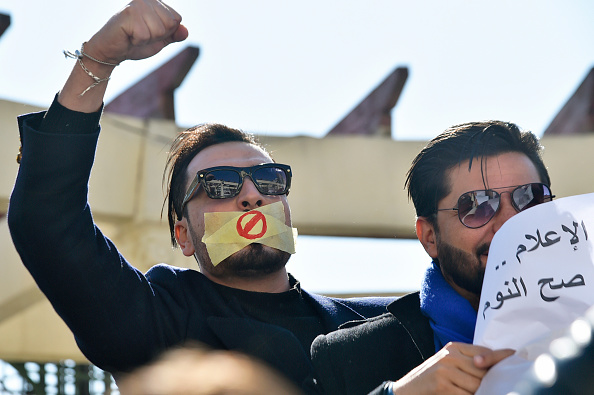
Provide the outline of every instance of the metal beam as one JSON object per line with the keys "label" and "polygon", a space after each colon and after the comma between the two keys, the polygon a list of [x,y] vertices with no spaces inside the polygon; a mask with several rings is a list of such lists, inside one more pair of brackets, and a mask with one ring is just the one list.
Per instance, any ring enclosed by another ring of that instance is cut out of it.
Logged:
{"label": "metal beam", "polygon": [[327,136],[348,135],[358,135],[391,137],[391,111],[395,106],[402,92],[405,83],[408,77],[408,69],[404,67],[398,67],[379,85],[335,126],[327,134]]}
{"label": "metal beam", "polygon": [[566,135],[590,133],[594,133],[594,68],[592,68],[575,92],[557,114],[551,123],[544,132],[544,136],[553,135]]}
{"label": "metal beam", "polygon": [[0,37],[1,37],[11,24],[11,20],[10,15],[0,13]]}

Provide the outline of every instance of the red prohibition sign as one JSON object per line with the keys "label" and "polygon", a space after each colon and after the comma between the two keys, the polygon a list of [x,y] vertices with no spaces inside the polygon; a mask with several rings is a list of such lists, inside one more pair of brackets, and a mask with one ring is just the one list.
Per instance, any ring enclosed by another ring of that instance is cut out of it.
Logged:
{"label": "red prohibition sign", "polygon": [[[261,212],[257,211],[252,211],[244,214],[237,220],[236,228],[239,235],[245,238],[250,240],[260,238],[266,233],[267,229],[267,224],[265,216]],[[250,233],[259,221],[262,221],[262,229],[260,233],[254,234]],[[249,215],[254,216],[246,222],[245,226],[242,226],[242,220]]]}

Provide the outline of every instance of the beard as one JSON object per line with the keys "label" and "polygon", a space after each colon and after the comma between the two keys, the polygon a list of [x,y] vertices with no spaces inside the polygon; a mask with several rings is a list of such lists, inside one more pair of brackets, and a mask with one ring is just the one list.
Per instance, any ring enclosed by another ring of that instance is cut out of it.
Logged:
{"label": "beard", "polygon": [[457,286],[474,294],[480,297],[485,272],[485,268],[480,259],[481,255],[489,250],[489,244],[487,243],[478,246],[473,254],[441,241],[438,238],[437,247],[438,261],[442,272],[445,278],[454,282]]}
{"label": "beard", "polygon": [[196,250],[196,258],[199,262],[201,269],[206,271],[214,277],[223,278],[235,277],[236,278],[257,278],[265,276],[278,271],[284,268],[290,257],[290,253],[257,243],[250,244],[226,258],[215,266],[212,263],[205,244],[201,242],[193,230],[189,230]]}

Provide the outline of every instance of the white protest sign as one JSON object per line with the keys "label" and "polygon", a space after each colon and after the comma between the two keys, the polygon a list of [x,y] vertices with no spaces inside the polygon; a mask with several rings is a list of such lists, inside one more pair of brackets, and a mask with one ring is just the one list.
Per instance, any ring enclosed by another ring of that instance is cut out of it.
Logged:
{"label": "white protest sign", "polygon": [[534,207],[513,217],[505,223],[493,238],[489,252],[475,329],[474,344],[482,345],[493,349],[510,348],[517,350],[516,355],[503,361],[492,369],[485,377],[477,394],[506,393],[540,353],[545,351],[549,341],[558,336],[577,318],[583,315],[588,308],[594,305],[594,193],[564,198]]}

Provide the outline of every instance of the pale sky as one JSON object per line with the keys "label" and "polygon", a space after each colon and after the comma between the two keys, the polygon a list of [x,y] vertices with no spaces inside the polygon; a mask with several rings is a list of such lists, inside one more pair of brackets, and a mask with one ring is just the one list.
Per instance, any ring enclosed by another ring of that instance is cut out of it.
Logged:
{"label": "pale sky", "polygon": [[[393,138],[428,140],[450,125],[470,121],[493,119],[511,121],[540,135],[594,65],[594,2],[587,0],[566,1],[514,0],[438,0],[418,1],[386,0],[285,2],[268,0],[242,1],[217,1],[173,0],[167,3],[179,12],[191,35],[186,42],[171,46],[150,60],[123,63],[114,73],[108,89],[107,102],[189,45],[200,46],[200,56],[176,94],[177,123],[183,127],[205,122],[218,122],[259,134],[323,136],[396,67],[408,66],[410,75],[393,114]],[[0,98],[47,107],[75,64],[61,54],[63,49],[75,50],[128,2],[112,0],[97,2],[66,0],[0,0],[0,12],[11,14],[12,25],[0,39]],[[394,278],[405,283],[394,288],[415,288],[428,261],[419,245],[386,240],[372,247],[364,241],[347,243],[353,251],[343,254],[345,243],[339,241],[336,246],[327,240],[322,242],[348,269],[357,285],[351,291],[392,289]],[[318,243],[315,238],[302,238],[301,260],[293,259],[294,272],[305,271],[304,259],[314,267],[299,277],[309,290],[336,292],[317,266],[332,258],[311,246]],[[357,269],[373,267],[364,282]],[[372,251],[386,251],[378,256],[368,254]],[[0,133],[16,133],[16,129]]]}
{"label": "pale sky", "polygon": [[[409,67],[409,77],[394,113],[394,138],[429,139],[452,124],[476,120],[497,119],[512,121],[540,135],[560,108],[594,65],[594,2],[587,0],[568,1],[514,0],[434,0],[413,2],[396,0],[283,2],[270,0],[224,1],[171,0],[168,4],[180,12],[190,32],[189,39],[166,50],[152,59],[124,64],[114,74],[108,90],[108,101],[189,44],[200,47],[201,54],[176,95],[177,122],[183,126],[216,121],[257,133],[322,136],[331,128],[397,66]],[[47,106],[60,87],[74,63],[62,56],[62,49],[75,50],[127,1],[105,0],[99,3],[69,0],[0,0],[0,11],[12,15],[12,25],[0,40],[0,98]]]}

